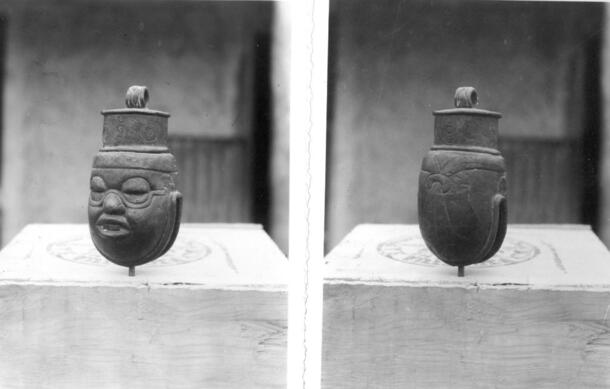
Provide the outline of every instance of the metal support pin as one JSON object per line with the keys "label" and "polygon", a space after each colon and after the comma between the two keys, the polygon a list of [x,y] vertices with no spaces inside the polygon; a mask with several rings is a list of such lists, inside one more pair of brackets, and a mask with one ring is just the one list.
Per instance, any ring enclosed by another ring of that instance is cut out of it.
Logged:
{"label": "metal support pin", "polygon": [[464,277],[464,271],[465,267],[463,266],[458,266],[458,277]]}
{"label": "metal support pin", "polygon": [[134,277],[135,275],[135,266],[129,266],[128,274],[130,277]]}

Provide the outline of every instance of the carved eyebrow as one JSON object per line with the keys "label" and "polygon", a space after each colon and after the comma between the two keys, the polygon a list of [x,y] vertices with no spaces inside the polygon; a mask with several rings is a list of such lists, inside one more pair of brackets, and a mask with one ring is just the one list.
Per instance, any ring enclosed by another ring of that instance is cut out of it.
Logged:
{"label": "carved eyebrow", "polygon": [[149,181],[146,179],[142,177],[130,177],[123,182],[121,187],[123,188],[123,189],[127,187],[127,189],[138,189],[147,190],[147,191],[151,189],[151,185]]}
{"label": "carved eyebrow", "polygon": [[98,176],[92,176],[90,182],[91,185],[96,184],[104,186],[102,187],[107,187],[107,185],[105,181],[102,177]]}

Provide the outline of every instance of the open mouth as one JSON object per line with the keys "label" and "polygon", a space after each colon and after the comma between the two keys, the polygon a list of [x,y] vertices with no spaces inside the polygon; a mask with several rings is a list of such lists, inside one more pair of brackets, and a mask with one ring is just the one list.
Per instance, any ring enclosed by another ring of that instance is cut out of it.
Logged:
{"label": "open mouth", "polygon": [[101,216],[96,225],[98,231],[104,236],[113,238],[125,236],[130,234],[131,230],[127,224],[124,220]]}

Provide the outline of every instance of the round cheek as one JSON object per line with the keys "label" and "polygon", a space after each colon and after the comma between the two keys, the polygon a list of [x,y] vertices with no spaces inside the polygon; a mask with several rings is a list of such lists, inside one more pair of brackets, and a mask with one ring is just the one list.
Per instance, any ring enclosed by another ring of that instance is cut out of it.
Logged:
{"label": "round cheek", "polygon": [[102,212],[102,207],[100,206],[96,206],[88,205],[88,218],[90,223],[95,223],[101,214]]}
{"label": "round cheek", "polygon": [[[139,209],[127,208],[125,215],[133,233],[124,238],[110,242],[105,237],[97,235],[97,229],[93,229],[94,242],[97,236],[98,247],[101,247],[106,253],[107,257],[113,258],[113,262],[120,264],[128,263],[136,259],[140,259],[150,255],[154,250],[158,251],[158,247],[164,235],[169,231],[165,230],[172,227],[167,223],[170,218],[171,202],[169,195],[165,196],[155,196],[152,201],[149,207]],[[89,207],[89,217],[96,219],[102,212],[101,207],[97,210],[93,207]]]}
{"label": "round cheek", "polygon": [[149,206],[145,208],[127,208],[125,215],[134,232],[141,233],[152,233],[156,230],[165,228],[165,221],[167,220],[170,208],[170,201],[169,196],[155,196]]}

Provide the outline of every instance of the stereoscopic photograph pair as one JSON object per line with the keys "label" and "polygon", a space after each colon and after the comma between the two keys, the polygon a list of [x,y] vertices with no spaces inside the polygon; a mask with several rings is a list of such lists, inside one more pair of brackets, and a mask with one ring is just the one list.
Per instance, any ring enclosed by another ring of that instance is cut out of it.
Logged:
{"label": "stereoscopic photograph pair", "polygon": [[[311,235],[307,222],[289,214],[289,188],[305,190],[306,176],[290,176],[291,94],[291,81],[307,76],[290,63],[295,4],[287,1],[27,1],[0,4],[1,151],[2,175],[0,278],[0,388],[284,388],[609,387],[610,230],[608,125],[605,113],[610,109],[608,4],[601,3],[419,0],[316,0],[312,7],[328,7],[328,20],[307,19],[312,27],[328,26],[326,82],[311,86],[326,97],[325,166],[324,206],[309,212],[324,216],[323,254],[307,253],[324,268],[321,275],[304,266],[302,282],[322,285],[320,334],[310,323],[312,311],[293,319],[306,324],[305,339],[320,337],[319,362],[289,360],[290,267],[304,254],[288,246],[293,233]],[[288,376],[290,362],[302,369],[298,377]],[[321,174],[308,159],[309,174]]]}

